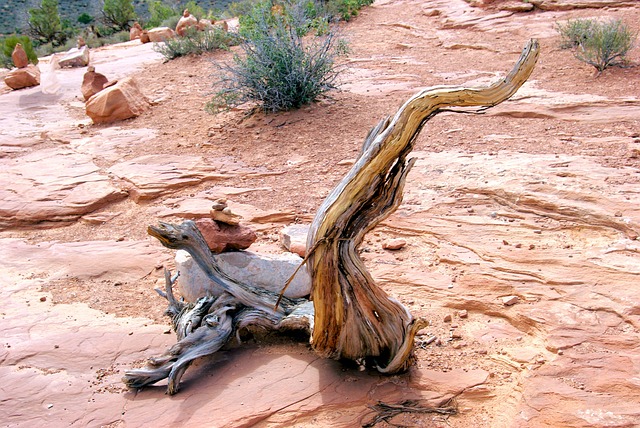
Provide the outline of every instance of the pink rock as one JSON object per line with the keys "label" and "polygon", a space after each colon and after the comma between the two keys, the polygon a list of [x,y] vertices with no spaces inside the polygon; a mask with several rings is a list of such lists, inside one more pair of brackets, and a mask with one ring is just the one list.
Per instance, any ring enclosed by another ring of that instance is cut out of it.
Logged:
{"label": "pink rock", "polygon": [[200,19],[197,24],[197,26],[198,30],[203,31],[207,29],[213,28],[213,23],[211,20],[205,19]]}
{"label": "pink rock", "polygon": [[110,123],[138,116],[148,108],[149,103],[145,96],[141,93],[134,78],[128,77],[92,96],[86,103],[86,114],[92,119],[94,123]]}
{"label": "pink rock", "polygon": [[130,40],[141,39],[144,30],[142,28],[138,22],[134,22],[134,23],[130,30]]}
{"label": "pink rock", "polygon": [[220,253],[225,251],[247,249],[257,238],[255,232],[249,227],[240,225],[234,226],[223,223],[217,222],[211,219],[204,218],[196,220],[196,224],[206,241],[209,247],[213,253]]}
{"label": "pink rock", "polygon": [[140,40],[143,44],[145,43],[149,43],[150,41],[150,40],[149,36],[148,31],[144,30],[143,31],[140,36]]}
{"label": "pink rock", "polygon": [[175,37],[175,32],[171,28],[165,27],[160,27],[149,30],[147,33],[150,42],[157,42],[155,43],[163,42],[166,40],[171,39]]}
{"label": "pink rock", "polygon": [[20,43],[17,43],[12,53],[12,59],[15,67],[20,68],[25,68],[29,63],[27,55]]}
{"label": "pink rock", "polygon": [[458,316],[461,318],[467,318],[468,316],[468,311],[463,309],[463,310],[458,311]]}
{"label": "pink rock", "polygon": [[190,27],[197,27],[199,23],[197,18],[191,15],[188,9],[184,9],[183,15],[177,23],[175,32],[180,36],[184,36],[186,31]]}
{"label": "pink rock", "polygon": [[6,85],[12,89],[20,89],[40,85],[40,71],[38,67],[34,65],[28,65],[27,67],[15,69],[11,71],[6,75],[4,80]]}
{"label": "pink rock", "polygon": [[307,237],[309,229],[309,225],[301,225],[297,224],[285,227],[282,232],[282,243],[285,249],[302,257],[306,256],[306,250]]}
{"label": "pink rock", "polygon": [[89,66],[87,71],[84,75],[82,84],[81,89],[85,101],[103,89],[108,81],[108,79],[102,74],[95,72],[95,68],[93,66]]}
{"label": "pink rock", "polygon": [[394,238],[396,239],[391,239],[386,241],[382,244],[382,248],[388,250],[398,250],[406,246],[406,242],[404,239],[400,238]]}
{"label": "pink rock", "polygon": [[519,300],[519,297],[514,295],[510,296],[506,296],[502,298],[503,305],[507,306],[511,306],[516,304]]}

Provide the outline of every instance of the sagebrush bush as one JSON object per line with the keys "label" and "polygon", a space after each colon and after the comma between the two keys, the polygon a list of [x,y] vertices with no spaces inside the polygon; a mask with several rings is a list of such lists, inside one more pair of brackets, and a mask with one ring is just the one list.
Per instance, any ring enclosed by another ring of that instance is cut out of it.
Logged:
{"label": "sagebrush bush", "polygon": [[558,24],[558,29],[562,38],[562,47],[572,48],[577,59],[595,67],[598,72],[604,71],[607,67],[624,64],[627,54],[634,46],[637,36],[629,27],[620,20],[614,20],[601,22],[592,19],[569,21],[565,24]]}
{"label": "sagebrush bush", "polygon": [[192,54],[197,55],[219,49],[226,49],[239,43],[239,39],[236,34],[228,32],[221,28],[215,26],[203,31],[198,31],[195,27],[191,27],[186,30],[184,36],[177,36],[164,42],[155,44],[153,49],[162,54],[167,61],[178,57]]}
{"label": "sagebrush bush", "polygon": [[284,3],[284,9],[274,8],[270,1],[264,1],[259,3],[241,26],[241,33],[245,39],[241,42],[242,54],[234,55],[233,63],[218,65],[223,76],[218,83],[222,87],[207,106],[210,111],[214,112],[250,101],[256,102],[265,111],[273,112],[294,109],[317,100],[320,95],[334,88],[340,69],[337,65],[335,58],[346,51],[346,44],[331,28],[322,36],[304,36],[311,29],[310,20],[300,8],[305,6],[306,1],[290,4]]}

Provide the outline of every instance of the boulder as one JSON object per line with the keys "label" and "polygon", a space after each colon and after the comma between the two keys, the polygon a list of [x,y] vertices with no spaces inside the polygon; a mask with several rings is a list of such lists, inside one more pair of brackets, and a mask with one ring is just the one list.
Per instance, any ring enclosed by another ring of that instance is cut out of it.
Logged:
{"label": "boulder", "polygon": [[198,30],[202,31],[213,28],[213,23],[211,20],[205,19],[200,19],[197,24],[197,26]]}
{"label": "boulder", "polygon": [[143,30],[143,31],[140,36],[140,40],[143,44],[151,42],[150,41],[149,35],[147,30]]}
{"label": "boulder", "polygon": [[92,119],[94,123],[108,123],[126,119],[138,116],[148,108],[149,102],[139,89],[135,80],[133,77],[128,77],[92,96],[86,103],[86,114]]}
{"label": "boulder", "polygon": [[308,225],[296,224],[285,227],[282,231],[281,235],[282,243],[285,249],[302,257],[306,257],[306,251],[307,237],[310,226]]}
{"label": "boulder", "polygon": [[225,251],[247,249],[257,238],[255,233],[250,227],[239,225],[230,225],[207,218],[196,219],[196,225],[205,239],[210,249],[214,253],[221,253]]}
{"label": "boulder", "polygon": [[95,72],[95,67],[89,66],[86,73],[84,75],[82,84],[81,89],[85,102],[94,95],[104,89],[105,85],[109,80],[102,74]]}
{"label": "boulder", "polygon": [[11,57],[15,67],[20,68],[18,69],[27,67],[28,63],[29,63],[27,55],[20,43],[17,43],[12,53]]}
{"label": "boulder", "polygon": [[190,14],[189,10],[185,8],[183,15],[177,23],[175,32],[180,36],[184,36],[187,29],[191,27],[197,27],[199,23],[197,18]]}
{"label": "boulder", "polygon": [[83,67],[88,65],[90,58],[89,49],[87,46],[83,46],[79,48],[73,48],[67,52],[65,56],[59,60],[59,66],[64,68],[65,67]]}
{"label": "boulder", "polygon": [[4,81],[7,86],[14,90],[40,85],[40,71],[38,67],[34,65],[29,65],[24,68],[19,68],[12,70],[5,76]]}
{"label": "boulder", "polygon": [[150,42],[154,42],[158,43],[175,37],[175,32],[171,28],[165,27],[159,27],[149,30],[147,33]]}
{"label": "boulder", "polygon": [[130,30],[130,40],[141,39],[141,37],[144,31],[138,22],[134,22],[134,23]]}
{"label": "boulder", "polygon": [[[302,261],[299,256],[289,253],[278,255],[262,255],[248,251],[239,251],[219,254],[213,256],[221,270],[230,277],[244,283],[280,293],[287,281],[291,277]],[[179,273],[178,282],[178,290],[187,302],[194,302],[199,298],[209,294],[216,296],[223,292],[222,288],[209,279],[202,270],[186,251],[178,250],[175,257],[176,267]],[[311,280],[306,266],[302,266],[286,290],[284,295],[293,298],[307,296],[311,289]]]}

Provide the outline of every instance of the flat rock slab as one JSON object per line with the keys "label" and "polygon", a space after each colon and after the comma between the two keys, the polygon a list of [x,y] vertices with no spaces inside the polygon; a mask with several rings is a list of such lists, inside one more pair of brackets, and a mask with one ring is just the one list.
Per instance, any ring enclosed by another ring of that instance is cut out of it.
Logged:
{"label": "flat rock slab", "polygon": [[[438,302],[445,307],[468,310],[468,319],[454,332],[458,337],[471,341],[499,340],[504,354],[489,355],[490,359],[512,366],[511,378],[522,384],[515,394],[518,410],[508,419],[517,426],[632,426],[640,423],[640,411],[636,405],[640,390],[637,379],[640,357],[640,330],[640,288],[634,286],[640,273],[640,198],[632,169],[604,167],[586,158],[566,156],[520,154],[501,152],[495,155],[413,152],[419,159],[411,173],[405,189],[405,203],[384,223],[387,228],[401,234],[410,243],[403,251],[403,260],[412,260],[413,269],[400,271],[380,256],[370,255],[373,276],[393,288],[394,292],[420,302]],[[513,404],[496,404],[497,414],[509,414]],[[505,307],[502,302],[509,297],[517,297],[517,304]],[[494,324],[496,313],[509,327]],[[531,364],[520,364],[523,358]]]}
{"label": "flat rock slab", "polygon": [[4,183],[0,191],[0,227],[11,227],[35,224],[43,222],[68,222],[75,221],[81,216],[104,206],[109,203],[125,198],[127,194],[112,184],[111,180],[94,163],[91,157],[68,150],[57,150],[50,149],[37,151],[21,157],[10,159],[0,159],[0,183]]}
{"label": "flat rock slab", "polygon": [[149,155],[116,164],[110,168],[109,172],[128,183],[129,196],[135,201],[154,198],[177,189],[197,184],[205,181],[218,180],[240,175],[260,175],[255,172],[230,159],[208,159],[198,156],[162,155]]}
{"label": "flat rock slab", "polygon": [[30,244],[20,239],[6,238],[0,240],[0,244],[4,250],[0,263],[5,274],[20,277],[28,271],[31,275],[44,276],[51,280],[57,280],[67,278],[86,279],[104,279],[130,281],[134,281],[144,277],[155,271],[156,266],[165,261],[162,249],[155,241],[107,241],[59,242],[41,242],[35,245]]}

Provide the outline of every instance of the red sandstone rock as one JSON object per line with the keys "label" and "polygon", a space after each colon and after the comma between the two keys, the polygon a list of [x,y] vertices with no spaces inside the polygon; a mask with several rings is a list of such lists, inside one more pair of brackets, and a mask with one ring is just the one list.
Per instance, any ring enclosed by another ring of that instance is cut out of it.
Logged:
{"label": "red sandstone rock", "polygon": [[382,248],[388,250],[398,250],[406,246],[406,242],[404,239],[400,238],[394,238],[396,239],[391,239],[386,241],[382,244]]}
{"label": "red sandstone rock", "polygon": [[134,22],[134,23],[130,30],[130,40],[141,39],[141,37],[144,31],[138,22]]}
{"label": "red sandstone rock", "polygon": [[90,97],[91,97],[105,88],[105,84],[107,84],[108,80],[105,75],[95,72],[95,67],[89,66],[87,71],[84,75],[82,84],[81,91],[86,102]]}
{"label": "red sandstone rock", "polygon": [[180,36],[184,36],[187,29],[191,27],[197,27],[199,23],[197,18],[190,14],[189,10],[185,8],[183,15],[177,23],[175,32]]}
{"label": "red sandstone rock", "polygon": [[232,250],[239,250],[248,248],[257,238],[255,232],[249,227],[240,225],[234,226],[223,223],[217,222],[211,219],[197,219],[196,224],[206,241],[212,252],[217,253]]}
{"label": "red sandstone rock", "polygon": [[143,31],[140,36],[140,39],[143,44],[145,43],[149,43],[150,42],[150,38],[147,30],[143,30]]}
{"label": "red sandstone rock", "polygon": [[174,37],[175,37],[175,32],[171,28],[165,27],[159,27],[149,30],[147,33],[150,42],[154,42],[156,43],[163,42]]}
{"label": "red sandstone rock", "polygon": [[148,108],[149,104],[147,99],[140,91],[134,78],[128,77],[92,96],[86,103],[86,113],[92,119],[94,123],[108,123],[126,119],[138,116]]}
{"label": "red sandstone rock", "polygon": [[7,86],[14,90],[40,85],[40,71],[38,67],[34,65],[28,65],[27,67],[15,69],[9,72],[5,77],[4,81]]}
{"label": "red sandstone rock", "polygon": [[16,68],[25,68],[29,63],[27,55],[20,43],[17,43],[12,53],[12,60]]}

